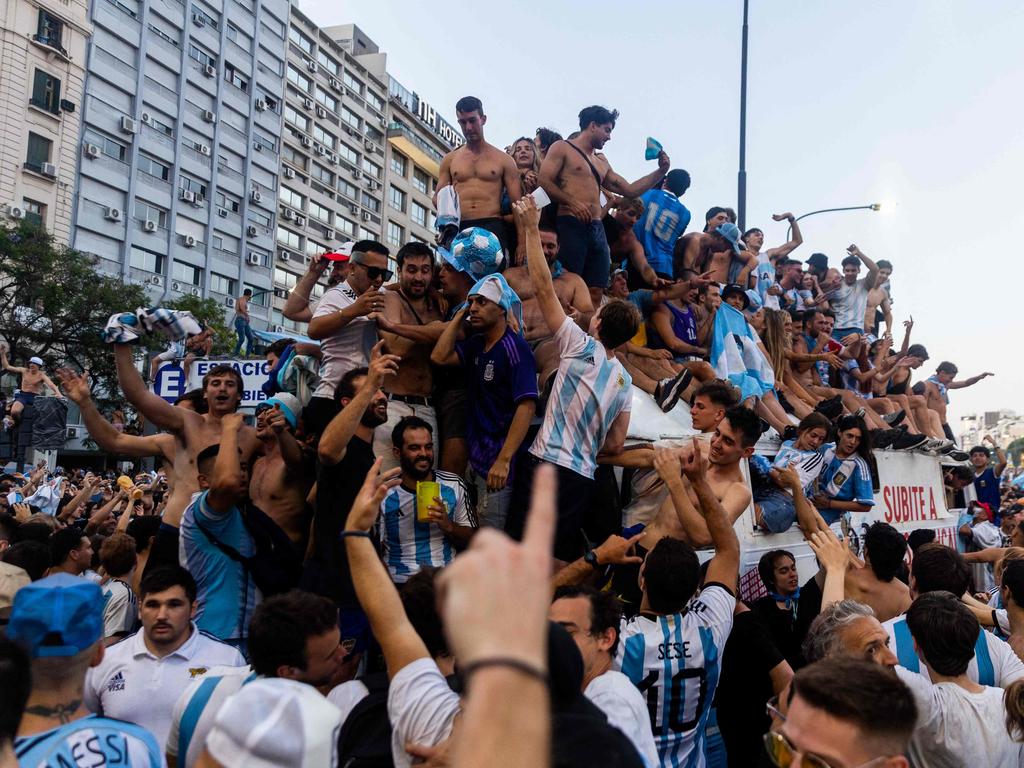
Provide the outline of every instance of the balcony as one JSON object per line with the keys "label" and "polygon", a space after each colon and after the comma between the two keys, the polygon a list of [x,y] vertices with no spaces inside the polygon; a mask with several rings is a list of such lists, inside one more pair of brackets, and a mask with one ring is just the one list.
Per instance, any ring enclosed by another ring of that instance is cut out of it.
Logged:
{"label": "balcony", "polygon": [[409,157],[419,166],[436,178],[438,177],[440,164],[443,157],[439,152],[405,126],[399,123],[392,122],[389,126],[387,132],[388,141],[396,148]]}

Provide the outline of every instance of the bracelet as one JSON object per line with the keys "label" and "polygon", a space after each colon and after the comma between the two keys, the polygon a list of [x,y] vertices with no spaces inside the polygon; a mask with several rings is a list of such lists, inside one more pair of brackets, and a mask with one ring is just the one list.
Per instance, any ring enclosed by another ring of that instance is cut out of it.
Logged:
{"label": "bracelet", "polygon": [[541,669],[521,660],[509,657],[494,657],[473,662],[461,668],[462,677],[467,682],[473,673],[483,668],[500,666],[510,668],[536,680],[548,687],[550,681],[547,673]]}
{"label": "bracelet", "polygon": [[339,534],[339,538],[355,537],[364,538],[371,538],[371,534],[369,531],[353,530],[344,530]]}

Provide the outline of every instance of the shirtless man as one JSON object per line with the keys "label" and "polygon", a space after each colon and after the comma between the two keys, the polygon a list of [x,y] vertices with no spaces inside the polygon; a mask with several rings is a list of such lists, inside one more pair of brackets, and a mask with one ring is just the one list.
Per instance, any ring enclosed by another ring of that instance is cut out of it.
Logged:
{"label": "shirtless man", "polygon": [[459,228],[463,230],[474,226],[487,229],[497,236],[504,250],[508,253],[509,239],[505,223],[501,216],[502,191],[506,190],[510,200],[518,200],[522,194],[519,168],[511,157],[500,149],[487,143],[484,138],[483,127],[487,121],[480,99],[469,95],[460,99],[455,105],[457,120],[467,142],[442,158],[434,199],[435,207],[437,202],[437,190],[452,184],[458,196],[461,219]]}
{"label": "shirtless man", "polygon": [[[392,430],[404,416],[416,416],[427,421],[435,432],[438,426],[433,397],[433,385],[430,355],[433,344],[420,343],[378,326],[379,334],[384,340],[387,351],[401,358],[398,374],[386,380],[384,388],[389,398],[388,421],[376,429],[374,437],[374,453],[383,458],[387,469],[398,466],[398,461],[393,455],[391,439]],[[388,325],[418,325],[425,326],[442,321],[443,315],[435,297],[429,291],[435,269],[433,255],[429,246],[418,242],[409,242],[396,253],[399,282],[398,290],[385,292],[383,314]]]}
{"label": "shirtless man", "polygon": [[961,381],[954,381],[959,369],[953,362],[943,361],[938,366],[935,374],[924,381],[923,386],[928,408],[935,412],[939,417],[944,432],[947,438],[955,441],[955,437],[947,422],[948,390],[969,387],[994,374],[988,371]]}
{"label": "shirtless man", "polygon": [[[236,411],[241,401],[243,381],[237,369],[227,365],[216,365],[204,376],[202,385],[209,412],[200,415],[193,410],[170,404],[147,388],[134,363],[132,346],[128,344],[114,344],[114,353],[119,383],[126,398],[145,418],[160,428],[169,432],[176,438],[174,466],[180,477],[197,477],[196,456],[208,446],[220,443],[221,433],[221,417]],[[239,460],[250,463],[258,448],[258,440],[252,427],[242,425],[238,437],[238,443],[242,454]]]}
{"label": "shirtless man", "polygon": [[[521,300],[525,337],[533,350],[542,388],[550,375],[557,369],[559,361],[558,346],[554,341],[553,332],[546,326],[527,265],[507,269],[503,276]],[[566,314],[574,319],[581,328],[586,328],[595,309],[588,288],[580,276],[565,269],[558,258],[560,249],[558,234],[552,229],[546,229],[543,222],[540,227],[540,238],[544,255],[552,274],[554,290]]]}
{"label": "shirtless man", "polygon": [[592,305],[598,305],[608,281],[610,266],[610,253],[602,222],[602,188],[625,197],[636,198],[662,181],[670,167],[669,157],[663,151],[658,155],[658,169],[631,184],[613,170],[604,155],[599,152],[611,138],[619,112],[599,106],[589,106],[579,113],[580,133],[576,138],[554,144],[548,152],[541,166],[540,183],[552,200],[558,204],[557,224],[563,264],[568,270],[582,276],[590,290]]}
{"label": "shirtless man", "polygon": [[877,265],[878,270],[874,286],[869,290],[864,322],[864,327],[868,332],[880,337],[880,324],[877,319],[877,311],[881,311],[885,325],[885,334],[891,333],[893,320],[891,311],[889,293],[885,287],[890,279],[892,271],[892,264],[887,260],[878,260]]}
{"label": "shirtless man", "polygon": [[234,352],[235,357],[240,354],[243,344],[245,344],[247,356],[252,354],[255,341],[251,328],[248,307],[253,295],[252,288],[246,288],[241,296],[235,300],[235,311],[234,328],[238,338]]}
{"label": "shirtless man", "polygon": [[297,547],[298,551],[304,551],[311,520],[311,509],[307,503],[307,498],[315,480],[315,459],[312,449],[297,440],[295,436],[300,408],[299,401],[292,394],[280,393],[260,403],[256,410],[256,435],[262,451],[256,458],[251,475],[249,495],[255,505],[273,519]]}
{"label": "shirtless man", "polygon": [[[731,283],[746,285],[752,272],[757,268],[757,258],[746,250],[740,236],[740,232],[737,226],[731,222],[726,221],[703,233],[692,233],[685,235],[677,242],[674,259],[677,273],[681,273],[684,268],[700,273],[710,272],[712,281],[722,284]],[[727,211],[723,209],[708,220],[709,227],[720,218],[727,218]]]}
{"label": "shirtless man", "polygon": [[43,392],[45,388],[49,388],[60,397],[60,392],[58,388],[49,378],[42,369],[43,363],[42,359],[34,356],[29,359],[29,363],[27,368],[12,366],[7,357],[7,345],[3,343],[0,347],[0,362],[4,371],[21,375],[19,390],[15,396],[15,400],[11,407],[9,416],[4,418],[4,427],[11,430],[20,419],[23,409],[27,406],[32,404],[36,396]]}

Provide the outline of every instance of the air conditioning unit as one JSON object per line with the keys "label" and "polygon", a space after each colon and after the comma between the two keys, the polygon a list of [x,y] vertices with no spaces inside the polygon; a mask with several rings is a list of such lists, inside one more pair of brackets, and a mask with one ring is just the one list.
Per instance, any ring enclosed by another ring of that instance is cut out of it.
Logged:
{"label": "air conditioning unit", "polygon": [[329,155],[329,160],[332,165],[336,165],[338,164],[338,160],[337,155],[333,154]]}
{"label": "air conditioning unit", "polygon": [[291,168],[286,166],[283,170],[284,176],[289,179],[294,179],[296,175],[295,170]]}
{"label": "air conditioning unit", "polygon": [[314,101],[310,98],[303,98],[303,105],[306,110],[311,110],[314,106]]}
{"label": "air conditioning unit", "polygon": [[259,253],[250,250],[247,254],[247,263],[251,265],[261,265],[261,258]]}
{"label": "air conditioning unit", "polygon": [[204,110],[202,113],[202,117],[204,121],[211,123],[215,122],[216,118],[215,113],[211,110]]}
{"label": "air conditioning unit", "polygon": [[94,159],[99,157],[100,153],[100,147],[96,145],[87,143],[84,148],[84,153],[87,158]]}
{"label": "air conditioning unit", "polygon": [[323,156],[327,154],[327,150],[324,146],[319,145],[316,147],[316,151],[318,155]]}
{"label": "air conditioning unit", "polygon": [[358,214],[360,210],[359,206],[356,204],[351,204],[350,207],[350,211],[354,214]]}
{"label": "air conditioning unit", "polygon": [[279,259],[286,262],[291,259],[291,254],[289,251],[282,249],[279,253]]}
{"label": "air conditioning unit", "polygon": [[204,17],[200,13],[196,12],[192,14],[192,20],[195,25],[200,27],[205,26],[206,21]]}
{"label": "air conditioning unit", "polygon": [[40,167],[40,171],[43,175],[51,177],[56,177],[57,173],[57,169],[55,164],[49,163],[42,163]]}
{"label": "air conditioning unit", "polygon": [[121,220],[122,215],[120,209],[113,207],[106,207],[104,210],[104,217],[109,220],[117,222]]}
{"label": "air conditioning unit", "polygon": [[151,114],[147,112],[143,112],[140,117],[144,124],[151,124],[153,119]]}
{"label": "air conditioning unit", "polygon": [[294,219],[295,215],[293,211],[289,208],[282,208],[281,213],[281,218],[285,220],[289,220],[290,221]]}
{"label": "air conditioning unit", "polygon": [[273,328],[273,332],[281,334],[285,333],[285,329],[283,325],[274,325]]}
{"label": "air conditioning unit", "polygon": [[368,212],[363,212],[362,217],[363,221],[370,221],[371,219],[371,214]]}
{"label": "air conditioning unit", "polygon": [[254,106],[257,111],[265,111],[267,107],[266,102],[262,99],[257,99]]}
{"label": "air conditioning unit", "polygon": [[173,281],[171,285],[172,290],[179,291],[181,290],[181,285],[178,281]]}
{"label": "air conditioning unit", "polygon": [[254,150],[260,153],[263,149],[263,145],[261,143],[257,141],[258,142],[254,142]]}
{"label": "air conditioning unit", "polygon": [[379,116],[378,119],[379,124],[383,127],[387,127],[387,121],[385,117],[383,116]]}
{"label": "air conditioning unit", "polygon": [[12,205],[7,206],[6,211],[7,215],[11,218],[16,219],[23,219],[25,216],[25,210],[21,207],[12,204]]}
{"label": "air conditioning unit", "polygon": [[179,198],[184,201],[189,202],[194,204],[196,200],[196,195],[193,191],[186,189],[180,189],[179,192]]}
{"label": "air conditioning unit", "polygon": [[335,234],[333,230],[327,229],[324,232],[324,234],[325,238],[330,239],[334,239]]}
{"label": "air conditioning unit", "polygon": [[246,228],[246,232],[247,236],[253,237],[257,235],[257,227],[253,225],[248,225]]}
{"label": "air conditioning unit", "polygon": [[364,141],[364,145],[365,149],[372,152],[375,151],[375,144],[370,140],[368,139]]}
{"label": "air conditioning unit", "polygon": [[145,220],[142,227],[145,232],[151,233],[156,232],[157,228],[157,222],[150,220]]}
{"label": "air conditioning unit", "polygon": [[317,117],[322,118],[326,118],[327,114],[326,110],[322,107],[318,106],[316,108],[316,113]]}
{"label": "air conditioning unit", "polygon": [[77,439],[79,434],[78,427],[74,426],[66,426],[66,439]]}
{"label": "air conditioning unit", "polygon": [[351,174],[353,179],[358,180],[362,178],[362,174],[360,170],[356,169],[352,169]]}
{"label": "air conditioning unit", "polygon": [[250,200],[257,203],[262,201],[262,194],[260,190],[255,189],[250,192]]}
{"label": "air conditioning unit", "polygon": [[230,297],[225,297],[224,304],[228,307],[234,307],[234,299]]}
{"label": "air conditioning unit", "polygon": [[228,215],[228,209],[221,207],[217,207],[217,215],[222,218],[226,218]]}
{"label": "air conditioning unit", "polygon": [[195,246],[197,241],[195,237],[191,235],[181,235],[181,242],[183,246],[191,248]]}
{"label": "air conditioning unit", "polygon": [[305,219],[304,217],[300,215],[296,215],[294,221],[297,226],[301,226],[305,224]]}
{"label": "air conditioning unit", "polygon": [[312,146],[312,139],[306,136],[302,136],[300,142],[303,147],[308,148]]}
{"label": "air conditioning unit", "polygon": [[368,188],[372,191],[374,191],[378,189],[379,185],[376,181],[371,180],[368,184]]}
{"label": "air conditioning unit", "polygon": [[212,77],[216,76],[217,71],[215,66],[211,64],[206,64],[203,68],[204,75],[208,77]]}
{"label": "air conditioning unit", "polygon": [[121,132],[133,134],[137,132],[137,125],[135,120],[127,116],[121,116],[120,126]]}
{"label": "air conditioning unit", "polygon": [[160,275],[154,275],[150,277],[149,281],[152,285],[157,286],[163,286],[163,277]]}
{"label": "air conditioning unit", "polygon": [[193,205],[200,208],[205,200],[205,197],[200,193],[196,193],[193,201]]}
{"label": "air conditioning unit", "polygon": [[198,148],[199,153],[205,156],[211,156],[211,148],[207,145],[199,145]]}
{"label": "air conditioning unit", "polygon": [[308,71],[313,72],[313,73],[317,72],[318,67],[316,62],[312,60],[307,60],[306,64]]}
{"label": "air conditioning unit", "polygon": [[336,77],[331,76],[329,79],[330,86],[335,89],[340,89],[340,84]]}
{"label": "air conditioning unit", "polygon": [[197,287],[193,287],[190,292],[192,296],[196,296],[197,297],[201,295],[201,290]]}
{"label": "air conditioning unit", "polygon": [[281,288],[274,288],[274,296],[278,298],[287,298],[288,294],[288,290]]}

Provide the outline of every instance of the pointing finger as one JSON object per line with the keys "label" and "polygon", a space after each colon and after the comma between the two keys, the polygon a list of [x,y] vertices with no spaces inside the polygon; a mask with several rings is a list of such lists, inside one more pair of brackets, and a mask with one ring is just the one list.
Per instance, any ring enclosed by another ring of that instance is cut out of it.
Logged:
{"label": "pointing finger", "polygon": [[546,465],[538,468],[534,478],[531,504],[523,538],[523,545],[526,549],[547,555],[551,552],[555,529],[556,479],[553,467]]}

